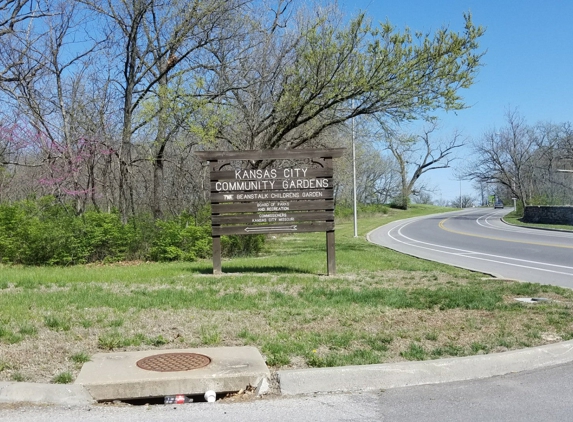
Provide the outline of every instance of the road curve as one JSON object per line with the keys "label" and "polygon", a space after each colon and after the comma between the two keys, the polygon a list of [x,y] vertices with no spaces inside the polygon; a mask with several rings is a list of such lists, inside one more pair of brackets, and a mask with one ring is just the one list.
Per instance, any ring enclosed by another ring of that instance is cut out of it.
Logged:
{"label": "road curve", "polygon": [[470,209],[397,221],[378,228],[369,233],[367,237],[370,242],[414,256],[489,274],[501,278],[555,285],[573,288],[573,233],[532,229],[507,225],[500,218],[510,210],[496,210],[481,208]]}

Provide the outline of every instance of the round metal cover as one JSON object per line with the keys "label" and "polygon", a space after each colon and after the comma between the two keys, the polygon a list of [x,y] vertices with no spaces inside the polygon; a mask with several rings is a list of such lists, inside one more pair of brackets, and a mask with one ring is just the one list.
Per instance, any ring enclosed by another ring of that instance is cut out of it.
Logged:
{"label": "round metal cover", "polygon": [[192,353],[167,353],[163,354],[154,355],[141,359],[136,363],[139,368],[146,370],[160,372],[170,372],[185,371],[202,368],[210,364],[211,360],[208,356]]}

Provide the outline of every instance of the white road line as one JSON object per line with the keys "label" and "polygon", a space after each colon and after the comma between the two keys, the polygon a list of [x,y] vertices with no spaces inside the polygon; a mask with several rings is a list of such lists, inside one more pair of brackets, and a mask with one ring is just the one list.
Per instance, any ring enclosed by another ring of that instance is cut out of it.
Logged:
{"label": "white road line", "polygon": [[[486,254],[481,252],[461,249],[421,241],[410,238],[402,233],[402,229],[414,221],[409,221],[388,230],[387,234],[390,238],[399,243],[431,251],[437,253],[448,255],[465,256],[465,257],[477,260],[505,265],[527,269],[531,269],[546,272],[573,276],[573,267],[551,264],[540,262],[526,260],[515,258],[490,254]],[[559,269],[570,270],[570,272],[565,272],[532,266],[531,264],[536,265]],[[392,231],[397,230],[399,236],[410,241],[405,242],[392,235]],[[497,260],[502,259],[516,262],[516,263],[501,261]],[[450,250],[446,251],[434,248],[440,248]],[[518,262],[526,263],[530,265],[519,264]]]}
{"label": "white road line", "polygon": [[494,218],[496,222],[499,221],[499,213],[492,213],[480,216],[476,219],[476,223],[480,226],[492,230],[524,234],[531,236],[546,237],[565,238],[569,238],[573,237],[573,233],[569,233],[556,231],[547,231],[530,229],[522,227],[503,224],[502,226],[496,225],[490,221]]}

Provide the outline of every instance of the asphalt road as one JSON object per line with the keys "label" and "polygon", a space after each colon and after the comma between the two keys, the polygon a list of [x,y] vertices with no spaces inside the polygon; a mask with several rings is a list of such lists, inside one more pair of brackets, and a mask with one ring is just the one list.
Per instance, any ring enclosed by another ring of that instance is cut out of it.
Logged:
{"label": "asphalt road", "polygon": [[371,242],[411,255],[493,275],[501,278],[555,285],[573,288],[573,233],[532,229],[507,225],[500,218],[511,210],[506,209],[500,210],[474,208],[472,209],[393,222],[371,232],[368,237]]}

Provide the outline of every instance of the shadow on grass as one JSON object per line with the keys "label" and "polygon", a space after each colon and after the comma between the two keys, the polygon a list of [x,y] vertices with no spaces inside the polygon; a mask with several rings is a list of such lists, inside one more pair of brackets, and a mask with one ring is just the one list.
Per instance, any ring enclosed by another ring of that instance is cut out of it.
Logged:
{"label": "shadow on grass", "polygon": [[[315,274],[304,270],[286,266],[279,266],[271,265],[267,266],[263,265],[253,266],[246,265],[222,264],[222,273],[259,273],[264,274],[268,273],[291,274],[304,274],[321,275],[319,274]],[[194,269],[194,272],[202,274],[213,274],[213,267],[204,267],[206,268]]]}

